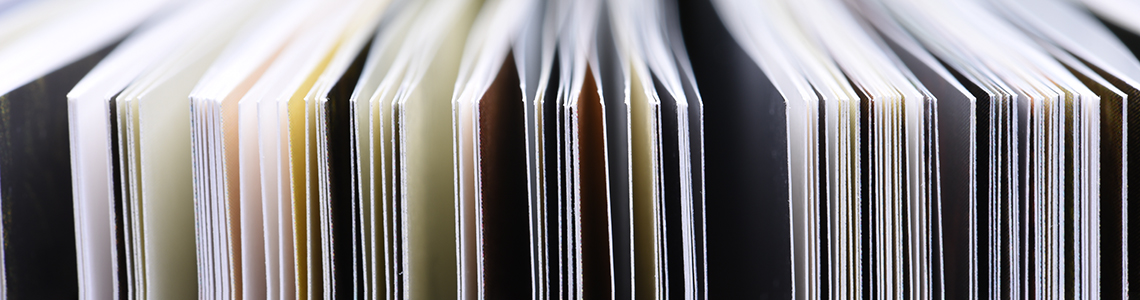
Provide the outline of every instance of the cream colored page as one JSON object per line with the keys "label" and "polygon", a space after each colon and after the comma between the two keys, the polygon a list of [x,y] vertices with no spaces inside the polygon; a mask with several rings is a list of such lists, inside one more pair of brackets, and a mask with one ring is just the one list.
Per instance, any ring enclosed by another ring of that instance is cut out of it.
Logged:
{"label": "cream colored page", "polygon": [[451,98],[467,33],[481,4],[477,1],[467,1],[463,10],[458,13],[451,26],[441,38],[442,42],[418,86],[398,111],[400,123],[400,159],[402,163],[402,185],[406,217],[404,229],[408,238],[407,242],[406,296],[415,299],[459,299],[457,271],[455,198],[454,187],[451,180],[454,176],[453,155],[453,136],[451,120]]}
{"label": "cream colored page", "polygon": [[146,260],[148,289],[146,297],[154,299],[197,299],[197,283],[193,200],[191,164],[189,93],[196,81],[209,65],[209,60],[205,60],[182,71],[164,83],[158,85],[139,97],[140,141],[142,169],[142,185],[147,254]]}
{"label": "cream colored page", "polygon": [[662,296],[658,283],[664,278],[658,278],[657,271],[662,263],[657,260],[657,209],[655,205],[659,196],[657,192],[659,183],[656,173],[655,159],[657,151],[655,122],[653,105],[646,94],[639,72],[635,71],[631,73],[630,97],[629,101],[630,111],[630,133],[632,160],[632,170],[634,257],[635,298],[640,299],[657,299]]}

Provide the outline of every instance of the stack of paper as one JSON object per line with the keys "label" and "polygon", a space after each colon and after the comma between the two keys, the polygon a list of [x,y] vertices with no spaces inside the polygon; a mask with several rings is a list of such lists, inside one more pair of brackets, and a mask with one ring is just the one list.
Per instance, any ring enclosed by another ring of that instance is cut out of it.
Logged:
{"label": "stack of paper", "polygon": [[91,0],[0,1],[0,299],[80,298],[85,299],[824,299],[885,298],[948,299],[1129,299],[1133,247],[1129,182],[1140,178],[1129,165],[1129,137],[1140,134],[1140,24],[1133,15],[1140,6],[1123,0],[693,0],[211,0],[197,1]]}

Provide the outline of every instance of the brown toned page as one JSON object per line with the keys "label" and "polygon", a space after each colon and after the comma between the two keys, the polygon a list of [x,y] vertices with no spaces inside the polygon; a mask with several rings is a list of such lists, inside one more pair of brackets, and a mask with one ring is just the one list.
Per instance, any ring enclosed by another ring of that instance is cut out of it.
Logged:
{"label": "brown toned page", "polygon": [[525,107],[518,72],[513,54],[509,52],[496,78],[480,100],[477,109],[477,131],[479,195],[480,203],[477,209],[482,215],[481,229],[483,254],[483,288],[485,299],[521,299],[531,297],[530,246],[526,157]]}
{"label": "brown toned page", "polygon": [[613,281],[610,248],[610,218],[608,189],[604,109],[592,69],[587,67],[583,86],[577,102],[577,111],[576,156],[578,169],[576,173],[578,186],[576,206],[579,211],[580,248],[581,254],[582,298],[587,299],[611,298]]}

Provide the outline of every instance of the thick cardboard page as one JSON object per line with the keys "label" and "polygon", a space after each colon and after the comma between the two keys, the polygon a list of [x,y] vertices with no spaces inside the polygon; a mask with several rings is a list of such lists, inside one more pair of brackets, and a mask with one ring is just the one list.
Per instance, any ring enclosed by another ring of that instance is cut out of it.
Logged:
{"label": "thick cardboard page", "polygon": [[692,242],[691,272],[694,297],[699,300],[708,299],[708,273],[706,203],[705,178],[704,115],[704,105],[692,69],[692,64],[685,47],[676,5],[665,5],[667,26],[673,52],[679,71],[681,86],[687,102],[685,124],[681,125],[688,130],[680,135],[688,139],[688,149],[684,149],[688,154],[681,159],[689,161],[687,173],[690,186],[689,191],[691,195],[686,222],[690,222],[692,227],[692,236],[687,238]]}
{"label": "thick cardboard page", "polygon": [[607,171],[609,193],[610,231],[613,267],[613,295],[615,299],[630,299],[634,298],[632,208],[631,169],[629,125],[630,113],[627,98],[626,66],[622,63],[613,32],[609,5],[603,5],[598,26],[597,47],[599,68],[597,77],[600,78],[605,120],[605,127]]}
{"label": "thick cardboard page", "polygon": [[672,63],[676,65],[676,78],[680,84],[674,86],[675,92],[683,94],[684,103],[678,103],[677,114],[684,117],[678,119],[679,159],[682,165],[683,190],[686,198],[681,205],[683,225],[681,229],[685,232],[685,240],[682,244],[685,251],[685,263],[686,291],[695,299],[708,299],[707,259],[705,175],[703,101],[699,93],[692,69],[692,64],[685,47],[677,3],[667,0],[661,8],[662,12],[659,22],[664,23],[665,28],[662,33],[668,41],[664,46],[671,49]]}
{"label": "thick cardboard page", "polygon": [[[1134,87],[1130,87],[1122,81],[1104,73],[1095,66],[1089,65],[1095,70],[1128,95],[1128,100],[1121,109],[1124,116],[1122,127],[1125,143],[1123,153],[1123,157],[1140,157],[1140,147],[1128,147],[1127,141],[1140,135],[1140,101],[1132,100],[1140,97],[1140,92]],[[1137,230],[1140,226],[1131,226],[1128,224],[1140,219],[1140,205],[1130,204],[1128,200],[1140,190],[1135,188],[1126,188],[1130,186],[1140,186],[1140,168],[1128,168],[1123,173],[1122,185],[1125,185],[1121,211],[1124,225],[1122,231],[1123,237],[1136,237],[1140,235]],[[1122,268],[1127,274],[1121,274],[1126,280],[1122,280],[1122,284],[1126,287],[1130,286],[1131,278],[1140,278],[1140,273],[1137,268],[1129,267],[1140,259],[1135,253],[1140,253],[1138,246],[1140,242],[1132,241],[1126,238],[1121,246],[1123,252],[1127,257],[1123,258]],[[1140,56],[1140,35],[1103,19],[1099,20],[1114,33],[1123,42],[1133,54]],[[1121,295],[1126,298],[1139,296],[1133,289],[1129,289],[1127,295]],[[1102,122],[1113,119],[1102,115]],[[1104,149],[1102,144],[1102,158],[1107,158],[1108,154],[1103,153]],[[1109,245],[1102,245],[1102,251],[1107,251]],[[1102,220],[1109,221],[1105,219],[1106,212],[1102,212]],[[1102,103],[1102,109],[1111,107]],[[1102,127],[1102,133],[1107,132],[1106,127]],[[1102,266],[1106,266],[1106,261],[1102,260]],[[1101,167],[1106,166],[1106,162],[1102,162]],[[1102,176],[1102,186],[1106,183]],[[1102,209],[1110,206],[1102,205]],[[1102,143],[1106,139],[1102,136]],[[1106,236],[1108,231],[1101,235]],[[1101,197],[1106,197],[1102,192]],[[1106,198],[1102,198],[1104,204]]]}
{"label": "thick cardboard page", "polygon": [[543,67],[547,62],[543,60],[544,54],[544,43],[543,28],[545,12],[548,5],[545,1],[537,1],[531,4],[531,11],[526,12],[522,27],[512,45],[512,51],[519,53],[516,57],[523,93],[523,104],[527,168],[529,229],[530,239],[531,281],[533,297],[541,298],[545,293],[545,281],[543,249],[540,245],[544,235],[541,220],[542,183],[541,178],[542,166],[538,149],[540,141],[538,133],[536,111],[532,106],[539,94],[540,82],[544,76]]}
{"label": "thick cardboard page", "polygon": [[652,83],[660,100],[659,117],[657,121],[660,125],[659,165],[662,181],[661,207],[659,206],[660,230],[663,234],[662,244],[664,263],[666,293],[664,295],[668,298],[686,298],[686,285],[684,240],[688,238],[684,234],[682,229],[686,221],[682,201],[691,201],[691,195],[686,195],[683,186],[692,184],[687,180],[681,160],[686,159],[680,151],[683,147],[680,138],[684,126],[679,122],[685,110],[663,85],[657,76],[653,76]]}
{"label": "thick cardboard page", "polygon": [[577,187],[575,208],[578,212],[578,223],[581,276],[580,297],[588,299],[598,299],[612,297],[614,280],[612,266],[610,191],[608,187],[607,142],[606,138],[605,107],[592,70],[588,64],[585,73],[585,79],[576,102],[576,113],[575,148],[576,163],[575,182]]}
{"label": "thick cardboard page", "polygon": [[[971,167],[967,172],[972,176],[972,188],[967,189],[963,198],[956,198],[953,192],[949,192],[951,185],[944,184],[942,189],[950,195],[944,194],[943,209],[943,238],[945,245],[943,252],[946,269],[945,285],[947,298],[977,296],[982,287],[978,286],[986,279],[978,277],[979,270],[985,269],[983,257],[986,246],[977,244],[988,231],[979,228],[988,228],[984,221],[977,217],[980,211],[984,217],[985,206],[991,201],[991,193],[986,190],[990,187],[992,159],[993,154],[990,145],[994,144],[991,138],[993,127],[991,121],[995,97],[951,68],[950,71],[965,87],[976,100],[971,112],[973,124],[969,124],[973,131],[970,135],[973,153]],[[951,144],[963,145],[960,140],[950,141],[943,139],[941,146],[947,146],[944,151],[952,151]],[[946,161],[941,164],[946,168],[950,168],[951,161]],[[947,109],[940,111],[946,114],[955,113]],[[951,117],[947,116],[940,119],[941,122]]]}
{"label": "thick cardboard page", "polygon": [[[399,155],[401,187],[403,222],[404,250],[404,296],[415,298],[450,298],[457,296],[457,276],[456,233],[453,185],[445,183],[440,184],[435,180],[453,177],[450,121],[443,118],[450,110],[450,95],[433,94],[444,88],[437,87],[420,87],[416,93],[429,94],[413,96],[416,100],[398,106]],[[456,65],[459,57],[455,55],[455,63],[437,63],[450,66]],[[436,69],[443,66],[431,66]]]}
{"label": "thick cardboard page", "polygon": [[72,206],[72,191],[66,93],[90,70],[118,44],[112,44],[10,92],[0,97],[0,197],[2,205],[3,261],[3,276],[6,296],[13,299],[36,298],[78,298],[74,218]]}
{"label": "thick cardboard page", "polygon": [[[690,164],[688,172],[691,196],[688,220],[693,228],[692,236],[687,238],[693,243],[692,254],[692,271],[693,291],[695,299],[708,299],[708,275],[707,236],[704,142],[704,115],[703,102],[695,85],[695,79],[690,71],[682,73],[682,81],[687,100],[687,132],[683,133],[689,140],[688,155],[681,159],[688,159]],[[691,64],[686,56],[682,63],[691,69]]]}
{"label": "thick cardboard page", "polygon": [[455,145],[456,195],[455,204],[459,214],[457,221],[459,246],[461,293],[466,297],[516,298],[535,296],[535,273],[532,268],[538,264],[530,242],[536,240],[531,222],[530,183],[535,182],[528,176],[531,170],[527,128],[527,115],[524,79],[527,71],[519,66],[527,63],[520,59],[535,53],[513,47],[524,41],[517,39],[532,3],[494,1],[486,4],[470,29],[452,97],[452,120]]}
{"label": "thick cardboard page", "polygon": [[[1124,274],[1130,270],[1130,243],[1126,243],[1123,237],[1128,236],[1130,229],[1126,221],[1133,219],[1128,205],[1129,191],[1128,186],[1130,175],[1136,168],[1128,168],[1127,159],[1129,150],[1128,137],[1137,134],[1137,122],[1133,121],[1137,116],[1140,106],[1135,99],[1140,99],[1140,89],[1111,74],[1098,66],[1082,60],[1085,65],[1102,78],[1110,83],[1115,90],[1122,92],[1124,97],[1101,95],[1100,140],[1100,218],[1101,222],[1100,247],[1100,274],[1101,296],[1105,299],[1121,299],[1129,296],[1124,288],[1128,283],[1129,274]],[[1105,91],[1092,88],[1100,94]]]}
{"label": "thick cardboard page", "polygon": [[531,297],[531,285],[521,284],[530,280],[530,261],[522,258],[529,257],[529,219],[527,211],[528,196],[526,186],[526,158],[524,104],[518,71],[513,53],[508,53],[496,77],[477,104],[477,144],[479,156],[479,198],[482,236],[483,296],[492,299],[517,299]]}
{"label": "thick cardboard page", "polygon": [[327,172],[332,212],[332,236],[333,280],[331,286],[334,298],[341,298],[364,294],[365,273],[362,269],[366,244],[364,240],[365,229],[363,225],[365,204],[362,200],[360,191],[355,189],[358,179],[355,175],[356,162],[352,160],[352,137],[350,133],[350,105],[349,100],[362,71],[364,62],[372,43],[368,41],[337,82],[325,97],[327,101],[318,105],[324,105],[325,131],[317,136],[326,140],[327,152],[322,158],[327,160],[329,168]]}
{"label": "thick cardboard page", "polygon": [[561,144],[563,132],[559,116],[561,115],[559,101],[560,64],[561,60],[557,52],[552,57],[552,64],[548,83],[541,99],[535,103],[538,128],[541,133],[540,146],[539,152],[541,156],[543,188],[542,200],[544,221],[542,225],[545,237],[543,244],[546,267],[545,272],[547,297],[553,299],[566,296],[566,278],[559,275],[564,273],[565,256],[562,247],[565,237],[561,234],[563,225],[560,220],[564,207],[562,201],[564,193],[564,185]]}
{"label": "thick cardboard page", "polygon": [[659,133],[658,126],[659,113],[645,92],[644,86],[651,83],[651,79],[644,78],[634,68],[630,77],[630,147],[633,158],[631,162],[632,176],[633,209],[634,247],[634,281],[635,296],[639,299],[650,299],[663,298],[665,291],[665,280],[662,257],[661,244],[663,225],[660,218],[660,202],[662,185],[659,173]]}
{"label": "thick cardboard page", "polygon": [[710,299],[729,298],[791,298],[792,292],[790,217],[788,213],[789,194],[787,129],[785,101],[768,78],[734,40],[722,23],[709,1],[681,1],[679,10],[681,29],[691,60],[694,77],[701,87],[704,113],[705,174],[708,277],[707,295]]}

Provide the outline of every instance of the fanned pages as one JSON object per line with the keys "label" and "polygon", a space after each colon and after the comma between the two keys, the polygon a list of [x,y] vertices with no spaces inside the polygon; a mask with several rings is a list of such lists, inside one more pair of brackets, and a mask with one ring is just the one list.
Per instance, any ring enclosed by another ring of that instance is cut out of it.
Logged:
{"label": "fanned pages", "polygon": [[1139,168],[1129,167],[1129,139],[1140,134],[1140,6],[1128,0],[241,0],[0,0],[0,299],[566,299],[1130,299],[1133,293],[1136,206],[1128,203]]}

